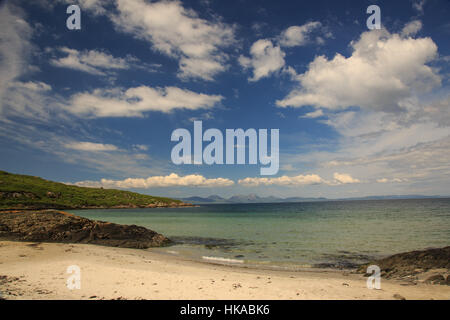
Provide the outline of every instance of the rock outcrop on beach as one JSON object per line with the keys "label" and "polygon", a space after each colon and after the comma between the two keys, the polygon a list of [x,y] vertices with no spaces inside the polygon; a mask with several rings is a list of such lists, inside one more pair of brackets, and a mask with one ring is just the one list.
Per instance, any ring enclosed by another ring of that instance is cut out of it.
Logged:
{"label": "rock outcrop on beach", "polygon": [[109,246],[142,249],[167,245],[171,242],[168,238],[144,227],[133,225],[121,225],[113,223],[92,220],[64,212],[52,210],[46,210],[44,211],[10,211],[0,212],[0,239],[7,240],[22,241],[45,242],[78,243],[85,243]]}
{"label": "rock outcrop on beach", "polygon": [[450,285],[450,246],[442,248],[435,248],[417,251],[406,252],[397,254],[363,265],[358,268],[358,272],[362,273],[366,273],[366,270],[369,265],[376,265],[380,267],[381,271],[381,276],[387,278],[408,279],[413,281],[418,280],[434,284],[445,284]]}

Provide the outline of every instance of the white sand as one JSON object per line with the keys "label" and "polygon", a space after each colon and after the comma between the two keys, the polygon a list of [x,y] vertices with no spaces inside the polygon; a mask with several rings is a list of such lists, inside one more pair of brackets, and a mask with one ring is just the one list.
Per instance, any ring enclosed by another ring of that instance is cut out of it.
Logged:
{"label": "white sand", "polygon": [[[118,298],[133,299],[394,299],[394,295],[399,295],[407,299],[450,299],[450,286],[424,284],[409,285],[405,282],[381,279],[381,290],[369,290],[366,286],[366,278],[360,275],[334,271],[307,271],[293,272],[258,270],[188,261],[149,250],[128,249],[76,244],[40,244],[32,247],[29,243],[0,241],[0,275],[20,279],[6,283],[0,281],[0,294],[6,299],[114,299]],[[66,281],[69,276],[66,271],[69,265],[78,265],[81,269],[81,289],[69,290],[66,286]]]}

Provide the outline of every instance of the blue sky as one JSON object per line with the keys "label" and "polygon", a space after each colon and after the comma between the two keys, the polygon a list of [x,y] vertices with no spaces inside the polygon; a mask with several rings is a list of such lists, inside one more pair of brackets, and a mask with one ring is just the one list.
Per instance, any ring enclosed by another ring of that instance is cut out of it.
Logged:
{"label": "blue sky", "polygon": [[[450,97],[449,93],[450,29],[450,2],[443,0],[366,1],[233,1],[58,0],[3,1],[0,7],[0,169],[39,176],[52,180],[81,185],[129,189],[144,193],[177,197],[218,194],[224,196],[253,193],[261,195],[347,197],[373,195],[406,194],[450,195]],[[175,143],[169,140],[173,129],[184,128],[193,131],[193,120],[203,120],[203,128],[234,129],[280,129],[280,170],[276,176],[260,176],[260,165],[174,165],[169,155]],[[68,30],[66,9],[72,3],[81,7],[81,30]],[[381,8],[381,30],[368,30],[366,8],[373,3]]]}

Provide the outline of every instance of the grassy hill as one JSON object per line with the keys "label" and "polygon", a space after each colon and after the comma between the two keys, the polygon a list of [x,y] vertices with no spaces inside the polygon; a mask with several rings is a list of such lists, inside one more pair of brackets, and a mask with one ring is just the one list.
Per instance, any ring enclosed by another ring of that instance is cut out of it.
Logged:
{"label": "grassy hill", "polygon": [[90,188],[73,186],[46,180],[38,177],[14,174],[3,171],[0,171],[0,209],[42,209],[47,208],[66,209],[85,208],[102,207],[106,208],[123,207],[131,207],[180,206],[185,205],[181,201],[162,197],[157,197],[126,191],[98,188]]}

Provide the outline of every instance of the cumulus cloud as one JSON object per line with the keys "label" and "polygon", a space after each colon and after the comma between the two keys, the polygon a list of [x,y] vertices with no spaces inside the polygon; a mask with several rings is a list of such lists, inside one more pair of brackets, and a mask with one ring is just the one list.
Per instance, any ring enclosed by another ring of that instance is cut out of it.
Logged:
{"label": "cumulus cloud", "polygon": [[261,185],[266,186],[274,185],[281,186],[298,186],[307,185],[320,184],[325,182],[321,177],[315,174],[310,174],[308,175],[284,176],[273,178],[254,178],[248,177],[244,179],[240,179],[238,182],[240,185],[252,187],[261,186]]}
{"label": "cumulus cloud", "polygon": [[[226,178],[214,178],[208,179],[201,175],[194,174],[183,176],[173,173],[166,176],[153,176],[146,178],[129,178],[122,180],[116,180],[102,179],[99,181],[82,181],[74,183],[74,185],[90,187],[121,188],[122,189],[164,187],[225,187],[234,185],[234,181]],[[344,184],[359,183],[360,181],[347,174],[334,173],[334,180],[326,180],[315,174],[291,176],[284,176],[273,178],[248,177],[243,179],[238,180],[238,184],[245,187],[274,186],[300,186],[324,184],[331,186],[336,186]]]}
{"label": "cumulus cloud", "polygon": [[339,184],[345,184],[358,183],[361,181],[352,177],[348,174],[343,174],[335,172],[333,176],[335,181]]}
{"label": "cumulus cloud", "polygon": [[175,87],[157,88],[153,88],[145,86],[134,87],[124,91],[120,89],[97,89],[89,93],[81,93],[73,96],[68,111],[81,116],[94,117],[137,117],[142,116],[144,112],[153,111],[169,112],[175,109],[187,109],[192,110],[210,108],[220,102],[224,98],[219,95],[208,95],[182,89]]}
{"label": "cumulus cloud", "polygon": [[191,174],[193,175],[180,176],[172,172],[170,175],[164,176],[153,176],[146,178],[129,178],[122,180],[114,180],[102,179],[99,181],[80,181],[73,184],[79,186],[112,188],[131,189],[135,188],[140,189],[144,189],[158,187],[225,187],[233,185],[234,181],[224,178],[216,178],[208,179],[201,175]]}
{"label": "cumulus cloud", "polygon": [[68,68],[85,72],[96,75],[105,75],[105,70],[109,70],[128,69],[130,66],[130,58],[116,58],[109,54],[100,51],[92,50],[88,50],[80,51],[65,47],[60,47],[57,51],[65,55],[62,57],[50,59],[50,63],[55,66],[58,67]]}
{"label": "cumulus cloud", "polygon": [[281,33],[279,43],[282,46],[288,47],[301,46],[305,44],[309,41],[309,36],[311,32],[321,26],[320,22],[315,21],[311,22],[305,24],[301,26],[292,26]]}
{"label": "cumulus cloud", "polygon": [[[310,22],[300,26],[292,26],[285,30],[274,40],[266,39],[260,39],[253,43],[250,49],[250,57],[241,55],[238,60],[241,66],[247,69],[251,69],[253,72],[253,76],[249,78],[249,81],[257,81],[263,78],[267,77],[280,70],[285,66],[285,53],[280,47],[288,47],[301,46],[308,43],[310,33],[321,26],[321,22]],[[288,73],[292,74],[292,70],[288,67],[285,71]]]}
{"label": "cumulus cloud", "polygon": [[422,22],[419,20],[415,20],[406,24],[402,30],[401,34],[404,36],[413,36],[417,34],[417,32],[421,30],[422,28]]}
{"label": "cumulus cloud", "polygon": [[223,49],[235,43],[233,27],[221,22],[219,18],[213,22],[201,19],[195,11],[183,7],[181,1],[171,1],[149,2],[142,0],[117,0],[117,6],[118,14],[111,17],[118,30],[132,34],[137,38],[149,41],[155,50],[179,60],[179,76],[184,79],[193,78],[198,78],[211,81],[215,75],[227,69],[226,63],[228,56]]}
{"label": "cumulus cloud", "polygon": [[292,91],[287,97],[276,102],[279,107],[294,107],[311,106],[337,109],[358,106],[369,109],[392,112],[401,111],[406,100],[418,93],[427,91],[440,84],[440,76],[426,64],[437,57],[437,47],[431,38],[424,38],[414,39],[410,37],[406,38],[398,34],[391,34],[384,29],[364,32],[358,41],[350,43],[353,50],[351,56],[347,58],[340,54],[329,60],[324,56],[318,56],[310,64],[307,71],[297,77],[300,86]]}
{"label": "cumulus cloud", "polygon": [[360,183],[360,180],[352,177],[348,174],[343,174],[335,172],[332,180],[327,180],[316,174],[301,175],[293,176],[284,176],[272,178],[257,178],[249,177],[242,179],[238,180],[238,184],[249,187],[268,186],[296,186],[315,185],[322,184],[330,186],[336,186],[344,184]]}
{"label": "cumulus cloud", "polygon": [[116,146],[109,144],[96,143],[88,142],[71,142],[66,144],[65,143],[65,147],[71,149],[82,151],[98,152],[107,151],[115,151],[119,150]]}
{"label": "cumulus cloud", "polygon": [[286,64],[284,60],[285,54],[279,46],[274,46],[272,42],[266,39],[262,39],[255,42],[252,46],[250,52],[251,57],[249,58],[241,55],[239,58],[239,63],[245,68],[251,68],[253,71],[253,76],[248,81],[257,81],[262,78],[266,77],[279,70]]}

